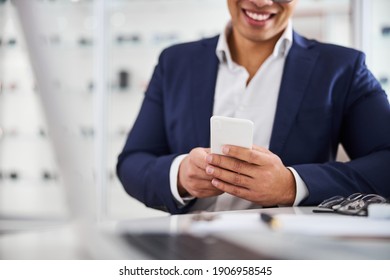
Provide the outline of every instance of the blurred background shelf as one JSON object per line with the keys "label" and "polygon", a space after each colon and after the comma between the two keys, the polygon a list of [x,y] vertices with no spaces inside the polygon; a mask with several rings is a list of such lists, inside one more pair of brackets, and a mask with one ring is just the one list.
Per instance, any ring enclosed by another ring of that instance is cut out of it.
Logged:
{"label": "blurred background shelf", "polygon": [[[115,0],[106,2],[106,57],[108,64],[106,71],[106,106],[107,112],[105,136],[107,140],[106,150],[99,151],[105,155],[104,170],[97,170],[106,174],[105,191],[106,209],[99,209],[105,218],[110,219],[162,216],[166,213],[147,208],[127,195],[115,175],[116,160],[139,109],[147,85],[161,50],[169,45],[215,35],[222,31],[229,17],[225,0]],[[14,8],[10,1],[0,1],[0,215],[51,215],[59,217],[68,216],[67,204],[45,117],[42,111],[39,89],[30,62],[28,49]],[[75,122],[72,127],[64,128],[72,130],[81,142],[93,146],[100,132],[96,126],[96,86],[94,82],[94,57],[96,49],[94,34],[96,27],[95,0],[30,0],[36,2],[38,9],[32,12],[44,12],[49,22],[42,16],[42,29],[36,30],[35,36],[50,57],[52,73],[48,73],[53,94],[61,95],[76,102],[82,110],[75,108]],[[357,41],[362,32],[368,32],[367,46],[368,64],[385,89],[389,93],[390,61],[390,19],[387,13],[390,9],[390,1],[382,0],[370,1],[370,9],[363,14],[373,19],[368,31],[357,28],[362,19],[356,9],[359,1],[339,0],[300,0],[293,22],[297,31],[307,36],[321,41],[359,48]]]}

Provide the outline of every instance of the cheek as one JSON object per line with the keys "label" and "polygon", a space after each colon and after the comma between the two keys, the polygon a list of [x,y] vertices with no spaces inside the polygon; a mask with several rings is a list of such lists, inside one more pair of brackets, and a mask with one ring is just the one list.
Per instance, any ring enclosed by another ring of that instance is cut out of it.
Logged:
{"label": "cheek", "polygon": [[278,18],[276,24],[277,28],[281,30],[278,30],[279,32],[283,30],[287,27],[290,17],[290,15],[288,14],[284,14],[279,17]]}
{"label": "cheek", "polygon": [[229,3],[227,4],[228,6],[229,13],[232,18],[235,17],[236,14],[238,9],[237,8],[235,4],[235,1],[231,0],[226,1]]}

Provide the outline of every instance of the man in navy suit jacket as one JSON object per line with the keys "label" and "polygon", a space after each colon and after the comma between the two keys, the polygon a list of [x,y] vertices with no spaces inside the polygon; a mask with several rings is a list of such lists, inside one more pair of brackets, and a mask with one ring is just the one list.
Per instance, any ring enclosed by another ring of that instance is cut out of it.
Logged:
{"label": "man in navy suit jacket", "polygon": [[[221,60],[215,55],[219,37],[173,46],[162,52],[147,90],[143,104],[123,150],[118,159],[117,173],[126,191],[147,206],[173,213],[185,213],[194,209],[199,202],[214,199],[222,194],[228,194],[259,206],[286,205],[316,205],[325,199],[335,195],[347,196],[355,192],[374,193],[390,198],[390,107],[386,94],[365,65],[364,55],[359,51],[306,39],[292,31],[292,44],[285,56],[268,148],[254,145],[251,150],[232,146],[225,146],[225,156],[210,155],[208,147],[210,143],[210,118],[213,114],[217,79],[221,72]],[[231,17],[231,28],[226,39],[232,61],[246,69],[248,74],[247,87],[255,80],[255,75],[275,49],[278,41],[285,33],[297,1],[241,0],[227,0]],[[345,163],[335,161],[338,147],[341,142],[351,160]],[[184,155],[179,164],[175,186],[172,186],[172,164],[180,155]],[[303,184],[303,193],[298,201],[298,184]]]}

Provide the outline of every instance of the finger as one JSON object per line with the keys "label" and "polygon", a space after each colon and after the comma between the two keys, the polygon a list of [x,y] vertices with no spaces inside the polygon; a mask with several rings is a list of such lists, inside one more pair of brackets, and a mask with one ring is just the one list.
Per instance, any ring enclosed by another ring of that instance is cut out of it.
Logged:
{"label": "finger", "polygon": [[229,184],[248,188],[252,183],[252,178],[246,175],[237,173],[238,172],[233,172],[225,169],[209,165],[209,166],[206,167],[206,173],[210,175]]}
{"label": "finger", "polygon": [[[250,163],[231,157],[218,155],[216,154],[211,154],[207,156],[207,162],[211,165],[218,167],[238,173],[246,175],[252,177],[256,174],[256,166]],[[207,171],[207,166],[206,169]]]}
{"label": "finger", "polygon": [[189,155],[191,163],[192,164],[199,168],[204,170],[207,164],[206,159],[206,158],[208,154],[206,150],[207,149],[203,149],[199,148],[200,149],[195,149],[191,151]]}
{"label": "finger", "polygon": [[222,194],[223,192],[214,186],[212,185],[211,180],[197,180],[192,186],[188,187],[187,190],[191,195],[195,197],[202,198],[214,196]]}
{"label": "finger", "polygon": [[206,169],[207,164],[204,168],[201,168],[190,162],[190,164],[186,166],[183,165],[179,166],[179,175],[182,169],[185,171],[183,171],[185,178],[191,179],[194,180],[206,180],[211,181],[213,177],[207,174],[205,169]]}
{"label": "finger", "polygon": [[250,198],[251,191],[246,188],[238,186],[236,186],[220,180],[218,179],[213,179],[212,182],[213,186],[222,191],[228,193],[232,195],[243,199],[250,200],[249,198]]}
{"label": "finger", "polygon": [[260,147],[256,147],[255,149],[250,149],[237,146],[227,145],[225,145],[222,150],[224,154],[224,155],[232,157],[250,163],[258,165],[266,165],[269,161],[272,154],[265,149]]}
{"label": "finger", "polygon": [[206,171],[207,165],[203,168],[198,168],[197,166],[197,178],[201,179],[202,180],[206,180],[210,182],[214,177],[213,176],[208,174]]}

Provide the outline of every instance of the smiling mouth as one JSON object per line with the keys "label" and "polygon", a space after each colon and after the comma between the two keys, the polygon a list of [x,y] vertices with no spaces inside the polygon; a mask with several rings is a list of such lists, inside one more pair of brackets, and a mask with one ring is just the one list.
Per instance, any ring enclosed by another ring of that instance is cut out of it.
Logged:
{"label": "smiling mouth", "polygon": [[268,13],[257,13],[246,10],[244,10],[244,12],[246,15],[246,16],[255,21],[262,22],[266,21],[270,19],[274,16],[274,14]]}

